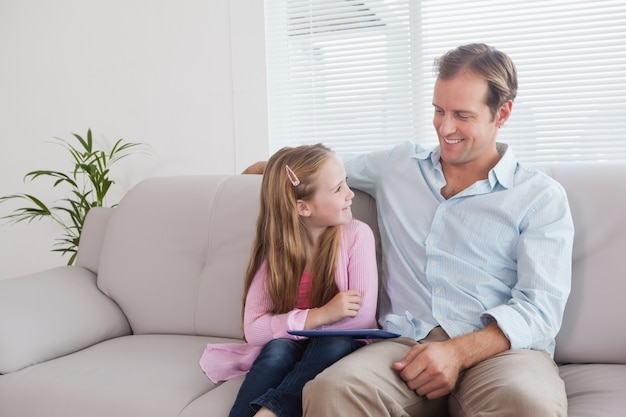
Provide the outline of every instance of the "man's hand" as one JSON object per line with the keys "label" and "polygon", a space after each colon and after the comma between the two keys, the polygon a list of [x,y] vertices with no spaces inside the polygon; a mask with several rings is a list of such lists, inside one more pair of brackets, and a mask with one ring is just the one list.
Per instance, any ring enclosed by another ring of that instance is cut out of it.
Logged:
{"label": "man's hand", "polygon": [[400,361],[393,364],[393,368],[398,371],[408,387],[419,395],[431,399],[440,398],[450,393],[455,386],[462,368],[462,363],[460,355],[455,346],[450,340],[443,342],[431,342],[415,345],[407,355]]}
{"label": "man's hand", "polygon": [[398,371],[408,387],[419,395],[424,396],[429,399],[435,399],[447,395],[454,389],[461,371],[471,367],[480,362],[497,354],[510,349],[510,343],[495,321],[491,321],[485,328],[441,342],[428,342],[414,346],[408,354],[400,361],[393,364],[393,368]]}
{"label": "man's hand", "polygon": [[259,161],[255,163],[246,168],[242,173],[243,174],[258,174],[262,175],[267,165],[267,161]]}

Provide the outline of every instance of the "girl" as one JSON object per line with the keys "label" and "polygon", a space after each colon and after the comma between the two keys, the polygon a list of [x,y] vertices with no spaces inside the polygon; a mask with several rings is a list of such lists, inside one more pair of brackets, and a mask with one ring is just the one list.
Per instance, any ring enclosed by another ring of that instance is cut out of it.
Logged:
{"label": "girl", "polygon": [[214,383],[243,374],[247,374],[230,413],[232,417],[255,416],[299,417],[302,413],[301,399],[303,386],[325,368],[361,346],[363,342],[347,337],[318,337],[309,339],[290,335],[288,330],[377,328],[375,316],[378,287],[378,278],[373,233],[367,225],[352,218],[351,205],[354,194],[346,184],[346,176],[342,161],[326,146],[319,144],[278,150],[269,160],[263,176],[261,190],[261,206],[253,250],[246,276],[243,313],[246,344],[208,344],[199,365]]}

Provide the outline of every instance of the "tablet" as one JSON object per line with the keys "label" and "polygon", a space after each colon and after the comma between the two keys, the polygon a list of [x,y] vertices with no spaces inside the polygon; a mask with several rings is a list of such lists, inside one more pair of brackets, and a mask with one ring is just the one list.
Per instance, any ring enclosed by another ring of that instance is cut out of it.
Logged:
{"label": "tablet", "polygon": [[375,339],[396,338],[401,336],[400,334],[387,331],[380,329],[348,329],[344,330],[289,330],[288,333],[293,335],[310,337],[346,336],[358,339]]}

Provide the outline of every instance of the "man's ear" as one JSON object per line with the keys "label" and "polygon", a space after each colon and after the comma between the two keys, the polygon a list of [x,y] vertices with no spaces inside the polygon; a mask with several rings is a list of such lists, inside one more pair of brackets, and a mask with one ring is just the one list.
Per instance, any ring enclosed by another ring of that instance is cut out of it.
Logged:
{"label": "man's ear", "polygon": [[496,124],[498,128],[504,125],[511,115],[513,102],[509,100],[503,104],[500,108],[498,112],[496,123]]}
{"label": "man's ear", "polygon": [[297,203],[298,214],[303,217],[308,217],[311,215],[311,211],[309,205],[304,201],[299,199],[298,198]]}

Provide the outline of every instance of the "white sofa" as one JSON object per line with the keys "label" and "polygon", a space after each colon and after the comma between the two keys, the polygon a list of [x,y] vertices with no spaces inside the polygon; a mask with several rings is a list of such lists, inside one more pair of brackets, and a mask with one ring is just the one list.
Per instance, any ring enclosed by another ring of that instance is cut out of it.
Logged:
{"label": "white sofa", "polygon": [[[215,417],[226,416],[242,379],[238,379],[214,386],[202,373],[197,362],[207,342],[239,341],[242,334],[240,320],[242,284],[254,233],[259,197],[260,176],[248,175],[221,176],[185,176],[147,179],[132,189],[115,209],[92,209],[85,226],[76,266],[65,266],[0,282],[0,417]],[[561,332],[558,336],[556,355],[568,391],[570,417],[614,417],[626,415],[626,214],[626,165],[591,165],[587,166],[560,166],[546,170],[567,188],[576,228],[573,262],[573,286]],[[375,201],[358,191],[353,208],[355,215],[376,227]]]}

